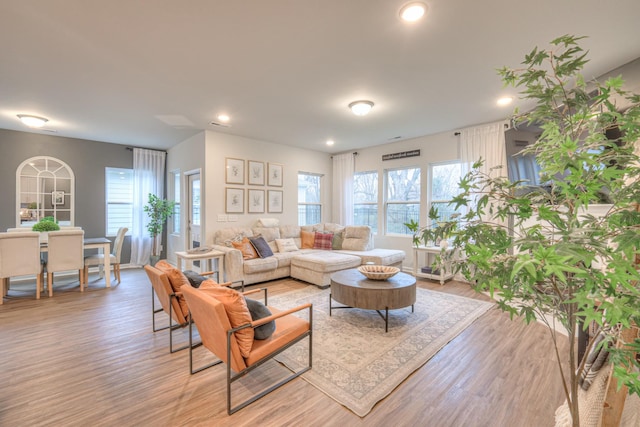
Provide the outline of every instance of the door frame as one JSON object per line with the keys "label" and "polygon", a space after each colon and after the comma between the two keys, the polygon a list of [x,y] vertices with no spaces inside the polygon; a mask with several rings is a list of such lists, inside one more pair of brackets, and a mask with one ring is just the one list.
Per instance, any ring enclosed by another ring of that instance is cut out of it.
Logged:
{"label": "door frame", "polygon": [[191,186],[189,185],[190,177],[194,175],[200,175],[200,223],[201,245],[203,244],[202,239],[206,235],[205,224],[204,204],[205,197],[203,173],[201,168],[198,168],[183,172],[184,188],[186,190],[182,193],[184,196],[185,215],[183,217],[181,226],[184,231],[184,239],[183,237],[184,250],[188,250],[191,249],[190,229],[189,223],[191,219],[192,212],[191,211]]}

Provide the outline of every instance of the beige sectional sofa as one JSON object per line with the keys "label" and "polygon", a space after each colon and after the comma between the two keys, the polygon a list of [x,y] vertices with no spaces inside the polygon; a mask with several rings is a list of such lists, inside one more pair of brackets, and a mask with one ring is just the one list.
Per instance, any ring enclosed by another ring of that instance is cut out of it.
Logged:
{"label": "beige sectional sofa", "polygon": [[[383,265],[401,267],[405,256],[405,251],[374,248],[371,230],[369,226],[346,226],[330,223],[322,223],[309,226],[296,226],[290,225],[266,227],[238,227],[221,229],[215,233],[213,248],[224,252],[225,281],[237,281],[244,280],[245,285],[286,277],[292,277],[324,288],[330,285],[330,277],[333,272],[358,266],[367,262]],[[262,235],[274,255],[262,258],[244,259],[242,250],[234,248],[244,239]],[[317,233],[334,235],[332,249],[303,248],[304,244],[309,247],[309,235]],[[292,239],[296,247],[289,246],[287,251],[279,251],[278,245],[286,241],[290,244]],[[306,232],[302,238],[301,232]]]}

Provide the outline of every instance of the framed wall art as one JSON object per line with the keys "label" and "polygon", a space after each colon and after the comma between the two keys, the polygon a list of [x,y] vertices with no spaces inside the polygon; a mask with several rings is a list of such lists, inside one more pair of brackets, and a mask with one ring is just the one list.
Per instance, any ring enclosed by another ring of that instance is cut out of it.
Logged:
{"label": "framed wall art", "polygon": [[272,186],[283,187],[283,165],[279,164],[272,163],[268,163],[268,185]]}
{"label": "framed wall art", "polygon": [[247,208],[248,213],[264,213],[264,204],[265,202],[264,197],[265,193],[264,190],[259,190],[249,189],[248,192],[248,210]]}
{"label": "framed wall art", "polygon": [[52,205],[64,205],[64,201],[65,195],[64,191],[52,191]]}
{"label": "framed wall art", "polygon": [[268,190],[267,194],[268,194],[267,208],[269,213],[283,213],[283,192],[279,190]]}
{"label": "framed wall art", "polygon": [[225,195],[225,209],[226,213],[244,213],[244,189],[236,188],[226,188]]}
{"label": "framed wall art", "polygon": [[230,158],[226,158],[225,165],[225,182],[228,184],[244,184],[244,160],[240,159]]}
{"label": "framed wall art", "polygon": [[265,181],[265,166],[264,162],[255,161],[249,160],[248,163],[248,185],[264,185]]}

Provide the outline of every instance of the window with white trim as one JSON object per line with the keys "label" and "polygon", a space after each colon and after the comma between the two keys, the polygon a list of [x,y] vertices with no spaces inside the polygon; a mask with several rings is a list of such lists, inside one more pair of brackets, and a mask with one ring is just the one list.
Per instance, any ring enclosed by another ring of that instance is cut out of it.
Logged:
{"label": "window with white trim", "polygon": [[412,221],[419,222],[420,210],[420,181],[421,171],[419,167],[409,167],[405,168],[394,169],[385,171],[386,196],[385,199],[385,230],[387,234],[402,234],[411,235],[412,233],[404,224]]}
{"label": "window with white trim", "polygon": [[377,233],[378,219],[378,175],[377,171],[370,171],[366,172],[354,173],[354,212],[353,225],[368,225],[374,233]]}
{"label": "window with white trim", "polygon": [[132,233],[133,221],[133,169],[113,168],[105,167],[106,179],[105,178],[106,187],[105,191],[106,197],[106,236],[115,236],[120,227],[127,227],[129,230],[127,234]]}
{"label": "window with white trim", "polygon": [[[454,213],[463,213],[463,206],[456,210],[454,206],[449,205],[452,199],[460,193],[459,183],[462,173],[462,163],[458,162],[447,162],[449,163],[430,164],[430,185],[431,189],[430,206],[438,209],[439,219],[443,221],[449,220]],[[432,226],[436,226],[435,222]]]}
{"label": "window with white trim", "polygon": [[298,226],[314,224],[321,222],[322,215],[321,194],[321,181],[322,175],[305,172],[298,172]]}

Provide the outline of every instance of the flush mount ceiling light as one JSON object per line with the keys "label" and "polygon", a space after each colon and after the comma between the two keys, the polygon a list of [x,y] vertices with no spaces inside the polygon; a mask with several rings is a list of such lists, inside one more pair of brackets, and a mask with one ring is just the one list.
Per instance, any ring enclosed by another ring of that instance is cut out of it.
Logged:
{"label": "flush mount ceiling light", "polygon": [[221,114],[217,116],[217,118],[220,122],[224,123],[228,123],[230,121],[230,117],[226,114]]}
{"label": "flush mount ceiling light", "polygon": [[427,7],[425,3],[419,2],[411,2],[406,4],[401,8],[399,13],[402,20],[409,22],[414,22],[422,18],[426,11]]}
{"label": "flush mount ceiling light", "polygon": [[30,127],[39,128],[43,126],[47,121],[48,123],[48,119],[42,117],[30,115],[20,114],[16,116],[26,125]]}
{"label": "flush mount ceiling light", "polygon": [[508,97],[503,97],[498,99],[496,103],[500,106],[505,106],[510,104],[513,100],[513,99],[514,98],[506,96]]}
{"label": "flush mount ceiling light", "polygon": [[369,112],[375,104],[371,101],[363,100],[355,101],[349,104],[349,107],[353,113],[358,116],[363,116],[369,113]]}
{"label": "flush mount ceiling light", "polygon": [[327,146],[332,146],[334,145],[334,141],[332,140],[327,140],[326,143]]}

